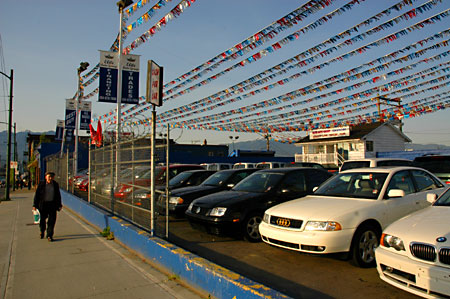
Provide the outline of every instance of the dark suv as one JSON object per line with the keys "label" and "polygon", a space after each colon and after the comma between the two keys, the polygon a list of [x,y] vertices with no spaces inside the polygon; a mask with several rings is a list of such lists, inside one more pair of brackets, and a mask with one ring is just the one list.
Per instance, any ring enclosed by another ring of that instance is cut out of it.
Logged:
{"label": "dark suv", "polygon": [[434,174],[439,178],[446,184],[450,184],[450,155],[423,155],[425,156],[416,157],[413,161],[414,166],[426,169]]}

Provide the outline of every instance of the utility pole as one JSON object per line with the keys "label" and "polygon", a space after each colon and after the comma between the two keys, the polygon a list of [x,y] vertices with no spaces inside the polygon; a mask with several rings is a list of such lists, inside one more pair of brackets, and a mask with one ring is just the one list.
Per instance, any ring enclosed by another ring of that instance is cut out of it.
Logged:
{"label": "utility pole", "polygon": [[[399,98],[391,99],[381,96],[378,95],[377,98],[377,105],[378,109],[379,121],[382,122],[381,111],[381,101],[385,101],[384,102],[383,104],[396,107],[401,108],[401,99]],[[402,131],[402,128],[403,124],[401,120],[399,122],[399,130]],[[395,102],[398,104],[392,104],[389,102]]]}
{"label": "utility pole", "polygon": [[[13,162],[14,160],[17,164],[18,167],[17,158],[17,150],[16,133],[16,123],[14,123],[14,140],[13,144],[14,148],[13,153]],[[13,186],[13,192],[16,188],[16,183],[15,185],[16,179],[16,174],[14,170],[14,176],[13,174],[14,179]]]}
{"label": "utility pole", "polygon": [[270,141],[271,135],[268,133],[267,132],[265,136],[264,134],[264,138],[266,139],[266,147],[267,151],[270,151]]}
{"label": "utility pole", "polygon": [[10,186],[10,174],[11,170],[10,166],[11,158],[11,127],[12,121],[13,93],[13,73],[14,75],[13,69],[11,69],[10,74],[10,76],[8,76],[4,73],[0,71],[0,73],[6,77],[10,80],[10,93],[9,110],[8,131],[8,141],[7,152],[6,173],[6,183],[5,196],[5,200],[10,200],[10,194],[9,190]]}

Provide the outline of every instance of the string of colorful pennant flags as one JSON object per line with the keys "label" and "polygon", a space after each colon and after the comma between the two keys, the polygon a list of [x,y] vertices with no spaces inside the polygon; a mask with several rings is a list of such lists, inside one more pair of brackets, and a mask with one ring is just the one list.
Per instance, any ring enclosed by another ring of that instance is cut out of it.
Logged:
{"label": "string of colorful pennant flags", "polygon": [[[393,43],[405,36],[441,21],[450,15],[450,9],[445,10],[405,28],[356,49],[284,78],[279,77],[297,68],[303,68],[339,50],[362,41],[376,33],[399,26],[401,22],[408,21],[434,9],[443,0],[431,0],[362,33],[361,28],[389,15],[393,11],[399,11],[413,4],[417,0],[405,0],[345,31],[237,84],[202,99],[166,111],[158,115],[158,126],[189,129],[243,132],[260,132],[264,130],[272,132],[303,131],[315,128],[379,121],[381,117],[385,120],[414,117],[448,108],[450,102],[444,93],[403,104],[397,108],[383,109],[381,114],[368,111],[377,107],[373,99],[378,92],[385,92],[384,96],[397,96],[404,100],[426,90],[437,90],[448,87],[449,74],[439,75],[449,72],[448,61],[421,71],[345,97],[341,94],[359,89],[368,84],[378,83],[416,68],[422,64],[447,59],[450,50],[423,59],[428,52],[448,47],[448,40],[439,41],[425,48],[427,43],[450,35],[450,29],[441,32],[348,70],[283,95],[219,113],[211,114],[214,109],[236,103],[286,84],[342,61],[367,52],[374,48]],[[220,77],[257,61],[296,40],[302,35],[323,25],[335,16],[340,16],[364,0],[354,0],[274,43],[228,68],[202,80],[204,75],[217,69],[221,64],[243,56],[276,36],[283,30],[297,25],[313,12],[312,7],[302,6],[241,42],[167,83],[164,101],[168,101],[187,94],[212,82]],[[146,41],[175,17],[179,16],[195,0],[184,0],[147,31],[123,50],[127,54]],[[125,126],[149,125],[149,118],[131,122],[131,118],[144,114],[152,107],[145,102],[145,97],[140,97],[138,104],[123,110],[121,116]],[[164,0],[159,2],[135,21],[125,27],[128,33],[149,20],[157,10],[171,0]],[[88,87],[98,79],[98,65],[83,77],[82,89]],[[91,120],[111,124],[118,122],[114,110]],[[126,11],[128,17],[149,2],[140,1]],[[334,0],[322,1],[309,1],[306,5],[330,5]],[[339,97],[339,99],[311,106],[311,102],[322,100],[328,97]],[[412,62],[401,68],[382,74],[395,64]],[[338,84],[362,79],[366,80],[339,89]],[[275,138],[280,142],[291,142],[295,137]],[[97,88],[82,98],[91,98],[99,92]],[[305,105],[309,107],[278,114],[283,111]],[[295,100],[319,92],[323,94],[307,99]],[[412,50],[417,51],[398,57],[402,53],[406,53]],[[423,58],[419,62],[411,63],[418,58]],[[419,90],[428,85],[434,86]],[[300,14],[301,7],[305,15]],[[386,92],[393,88],[395,92]]]}

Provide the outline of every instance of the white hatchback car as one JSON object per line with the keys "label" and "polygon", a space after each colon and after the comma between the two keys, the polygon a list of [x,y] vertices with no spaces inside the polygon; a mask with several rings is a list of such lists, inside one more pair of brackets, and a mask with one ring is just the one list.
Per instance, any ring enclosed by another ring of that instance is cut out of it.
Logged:
{"label": "white hatchback car", "polygon": [[263,220],[259,226],[259,230],[263,241],[272,245],[304,252],[326,254],[324,253],[350,252],[353,262],[357,265],[363,267],[375,266],[374,250],[378,245],[382,230],[388,225],[406,215],[430,205],[426,198],[427,193],[441,194],[445,188],[444,184],[434,175],[423,169],[412,167],[372,168],[353,169],[339,173],[325,182],[311,195],[283,203],[266,210]]}
{"label": "white hatchback car", "polygon": [[[428,298],[450,298],[450,188],[431,206],[399,220],[387,227],[383,232],[381,239],[381,244],[375,251],[378,271],[381,279],[392,285],[416,295]],[[430,194],[428,200],[432,202],[435,198]]]}

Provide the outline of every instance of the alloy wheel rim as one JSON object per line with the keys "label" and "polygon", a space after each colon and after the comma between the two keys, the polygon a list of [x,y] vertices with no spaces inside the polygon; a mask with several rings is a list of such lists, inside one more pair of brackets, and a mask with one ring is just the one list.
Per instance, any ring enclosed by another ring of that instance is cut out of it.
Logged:
{"label": "alloy wheel rim", "polygon": [[247,223],[247,231],[248,235],[252,237],[253,239],[257,239],[260,237],[259,230],[259,224],[261,223],[262,219],[261,217],[255,216],[251,218],[250,218],[248,222]]}
{"label": "alloy wheel rim", "polygon": [[359,244],[359,250],[361,259],[366,263],[370,263],[374,261],[375,259],[375,253],[374,249],[377,247],[378,243],[376,234],[372,231],[367,231],[361,236]]}

